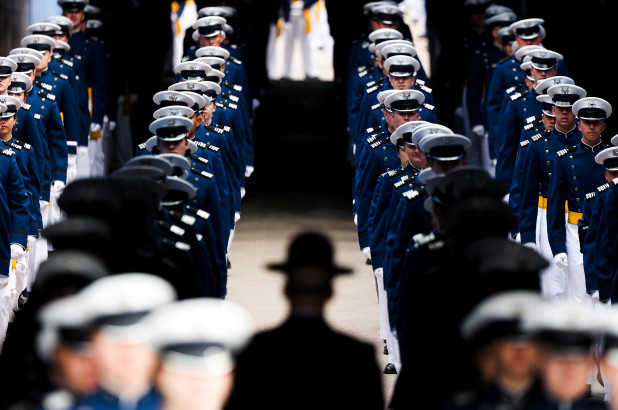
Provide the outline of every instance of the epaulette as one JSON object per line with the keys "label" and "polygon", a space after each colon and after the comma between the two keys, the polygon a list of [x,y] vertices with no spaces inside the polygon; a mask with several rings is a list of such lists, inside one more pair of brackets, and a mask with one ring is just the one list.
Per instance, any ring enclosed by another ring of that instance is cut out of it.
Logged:
{"label": "epaulette", "polygon": [[410,190],[403,193],[402,196],[408,199],[409,200],[413,200],[420,197],[425,193],[426,193],[426,189],[424,187],[420,187],[422,188]]}
{"label": "epaulette", "polygon": [[203,164],[207,164],[209,163],[208,159],[202,157],[191,153],[190,158]]}
{"label": "epaulette", "polygon": [[210,216],[210,214],[204,210],[187,205],[185,208],[190,212],[195,215],[204,220],[208,220]]}
{"label": "epaulette", "polygon": [[69,78],[66,74],[58,73],[57,71],[53,70],[52,69],[52,74],[65,80],[68,80]]}
{"label": "epaulette", "polygon": [[371,42],[367,41],[368,40],[363,40],[362,45],[361,43],[361,48],[366,49],[370,46]]}
{"label": "epaulette", "polygon": [[240,92],[242,91],[243,87],[239,85],[232,84],[227,81],[225,81],[224,84],[225,86],[234,90]]}
{"label": "epaulette", "polygon": [[52,91],[53,90],[53,86],[46,83],[44,83],[38,80],[35,80],[35,85],[36,85],[41,88],[48,91]]}
{"label": "epaulette", "polygon": [[186,231],[181,227],[174,224],[172,224],[162,220],[158,220],[158,225],[164,228],[171,233],[177,236],[184,236]]}
{"label": "epaulette", "polygon": [[207,144],[201,141],[192,140],[199,148],[205,149],[209,146]]}
{"label": "epaulette", "polygon": [[357,67],[357,70],[360,74],[360,72],[365,71],[372,67],[373,65],[372,63]]}
{"label": "epaulette", "polygon": [[422,106],[424,108],[430,111],[433,111],[435,108],[436,107],[432,105],[427,103],[423,103]]}
{"label": "epaulette", "polygon": [[432,93],[432,89],[424,85],[417,85],[415,82],[415,87],[424,92],[428,94],[430,94]]}
{"label": "epaulette", "polygon": [[444,248],[445,244],[444,240],[443,240],[438,237],[432,232],[428,234],[423,234],[421,233],[414,235],[412,239],[414,248],[427,247],[428,250],[433,251],[438,250]]}
{"label": "epaulette", "polygon": [[213,174],[205,171],[198,170],[194,168],[191,168],[191,172],[192,172],[195,174],[201,175],[203,177],[208,179],[212,179],[214,176]]}
{"label": "epaulette", "polygon": [[522,84],[520,83],[516,85],[506,89],[506,91],[505,89],[506,94],[510,94],[522,87]]}
{"label": "epaulette", "polygon": [[141,143],[138,145],[138,149],[143,150],[147,149],[146,144],[147,143]]}
{"label": "epaulette", "polygon": [[218,102],[217,101],[216,106],[222,108],[230,108],[234,110],[235,110],[239,107],[235,104],[227,101],[222,101],[224,102]]}
{"label": "epaulette", "polygon": [[587,193],[585,197],[586,200],[588,200],[592,199],[596,197],[596,191],[592,191],[594,192]]}
{"label": "epaulette", "polygon": [[36,120],[40,120],[42,118],[41,114],[37,113],[36,112],[33,116],[34,119]]}
{"label": "epaulette", "polygon": [[5,145],[11,148],[13,148],[19,151],[23,150],[22,149],[22,147],[17,144],[16,144],[12,141],[7,141],[5,140],[3,141],[4,145]]}
{"label": "epaulette", "polygon": [[542,114],[536,114],[536,115],[528,117],[525,120],[526,124],[528,124],[536,122],[541,120],[542,118]]}
{"label": "epaulette", "polygon": [[194,216],[188,215],[188,214],[176,211],[170,211],[170,216],[181,223],[187,226],[191,227],[195,225],[196,219]]}
{"label": "epaulette", "polygon": [[210,131],[214,132],[218,134],[222,134],[225,132],[224,129],[220,128],[216,126],[210,125],[206,125],[208,126],[204,126],[204,128]]}
{"label": "epaulette", "polygon": [[220,150],[220,148],[216,146],[209,143],[205,145],[208,147],[206,148],[214,152],[219,152]]}
{"label": "epaulette", "polygon": [[527,95],[529,91],[527,90],[528,91],[518,92],[510,96],[511,101],[515,101]]}
{"label": "epaulette", "polygon": [[392,178],[401,174],[405,171],[404,168],[401,168],[397,169],[388,171],[385,173],[388,177]]}
{"label": "epaulette", "polygon": [[66,66],[73,67],[74,65],[74,63],[72,61],[64,59],[61,59],[61,61],[62,63],[68,65]]}
{"label": "epaulette", "polygon": [[373,143],[379,139],[381,139],[386,134],[383,132],[379,133],[377,133],[370,136],[366,141],[368,144],[372,144]]}
{"label": "epaulette", "polygon": [[571,147],[557,151],[556,154],[560,159],[569,153],[574,152],[577,148],[577,146],[573,146]]}
{"label": "epaulette", "polygon": [[606,183],[602,185],[596,188],[599,193],[606,191],[605,190],[609,189],[609,183]]}
{"label": "epaulette", "polygon": [[390,142],[391,141],[387,139],[384,139],[377,141],[370,144],[370,147],[373,149],[375,149],[388,142]]}
{"label": "epaulette", "polygon": [[528,144],[529,146],[530,141],[531,140],[528,139],[524,140],[520,142],[520,146],[523,148],[527,146]]}
{"label": "epaulette", "polygon": [[[415,84],[424,85],[422,86],[426,85],[426,82],[424,80],[416,78],[415,81]],[[416,77],[417,73],[415,73],[414,76]]]}
{"label": "epaulette", "polygon": [[10,149],[3,149],[2,152],[3,155],[10,156],[15,155],[15,151],[14,151]]}
{"label": "epaulette", "polygon": [[360,78],[364,78],[365,76],[369,74],[369,71],[362,71],[358,73],[358,77]]}
{"label": "epaulette", "polygon": [[27,111],[29,111],[31,107],[31,105],[27,103],[23,103],[21,106],[21,108]]}
{"label": "epaulette", "polygon": [[414,175],[416,174],[407,174],[409,175],[404,175],[400,180],[393,184],[395,189],[397,189],[405,185],[405,184],[414,180],[416,176]]}
{"label": "epaulette", "polygon": [[20,140],[13,139],[13,142],[18,145],[27,150],[29,150],[33,147],[30,144]]}
{"label": "epaulette", "polygon": [[382,129],[382,127],[381,125],[377,125],[366,129],[366,133],[369,134],[373,133],[374,132],[378,131]]}
{"label": "epaulette", "polygon": [[218,124],[210,124],[213,125],[215,127],[220,128],[224,130],[224,132],[229,132],[231,131],[231,127],[226,125],[222,126]]}
{"label": "epaulette", "polygon": [[190,245],[183,242],[178,241],[174,241],[170,239],[164,237],[162,238],[161,239],[162,243],[169,246],[174,248],[180,250],[187,252],[191,250],[191,246]]}
{"label": "epaulette", "polygon": [[372,106],[371,105],[371,110],[374,111],[375,111],[381,108],[383,106],[379,103],[377,104],[376,104]]}
{"label": "epaulette", "polygon": [[530,138],[533,141],[531,142],[536,142],[550,135],[552,131],[548,130],[543,131],[543,132],[536,134]]}
{"label": "epaulette", "polygon": [[48,99],[52,101],[55,101],[55,95],[50,93],[46,93],[45,91],[41,90],[36,94],[40,97],[44,99]]}
{"label": "epaulette", "polygon": [[379,89],[381,85],[376,85],[366,90],[366,94],[368,95],[373,93]]}
{"label": "epaulette", "polygon": [[236,58],[237,57],[230,56],[228,60],[231,61],[237,65],[242,65],[242,61]]}
{"label": "epaulette", "polygon": [[542,120],[536,120],[538,121],[531,122],[523,126],[524,131],[529,131],[529,130],[541,125],[542,124]]}
{"label": "epaulette", "polygon": [[238,96],[233,95],[229,93],[227,93],[221,92],[220,94],[223,98],[228,99],[236,103],[240,100]]}
{"label": "epaulette", "polygon": [[366,84],[366,88],[368,88],[372,87],[376,85],[380,85],[383,84],[383,79],[379,79],[377,80],[371,81]]}

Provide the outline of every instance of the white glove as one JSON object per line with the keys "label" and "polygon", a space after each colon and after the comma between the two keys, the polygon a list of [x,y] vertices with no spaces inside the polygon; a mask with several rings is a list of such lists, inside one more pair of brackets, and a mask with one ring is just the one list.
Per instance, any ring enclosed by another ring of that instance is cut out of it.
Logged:
{"label": "white glove", "polygon": [[11,259],[15,260],[19,262],[23,262],[25,258],[25,254],[26,254],[25,250],[21,245],[17,244],[12,244],[10,245],[11,255]]}
{"label": "white glove", "polygon": [[57,180],[56,181],[52,181],[52,186],[55,192],[58,194],[62,193],[63,190],[65,186],[65,184],[63,181]]}
{"label": "white glove", "polygon": [[510,194],[506,194],[503,198],[503,202],[508,205],[509,203]]}
{"label": "white glove", "polygon": [[485,129],[483,125],[481,124],[477,125],[476,125],[472,128],[472,132],[479,137],[484,137],[485,133]]}
{"label": "white glove", "polygon": [[108,125],[109,129],[110,132],[114,130],[115,129],[117,124],[116,123],[115,121],[109,121]]}
{"label": "white glove", "polygon": [[554,256],[554,261],[555,265],[559,268],[564,268],[568,267],[568,258],[566,253],[560,253]]}
{"label": "white glove", "polygon": [[245,176],[247,178],[251,176],[254,170],[254,167],[252,166],[247,165],[246,167]]}
{"label": "white glove", "polygon": [[357,225],[358,225],[357,222],[357,214],[354,214],[354,218],[353,221],[354,219],[354,224]]}
{"label": "white glove", "polygon": [[96,132],[101,130],[101,124],[95,123],[91,123],[90,126],[90,132]]}
{"label": "white glove", "polygon": [[237,221],[238,223],[238,221],[241,217],[241,216],[240,212],[235,212],[234,220],[236,224]]}
{"label": "white glove", "polygon": [[30,250],[35,244],[36,244],[39,239],[37,236],[32,235],[28,235],[27,240],[27,245]]}
{"label": "white glove", "polygon": [[524,243],[523,246],[531,249],[536,250],[536,244],[533,242],[526,242],[528,243]]}
{"label": "white glove", "polygon": [[246,191],[244,187],[240,187],[241,200],[243,197],[244,199],[244,197],[246,193]]}
{"label": "white glove", "polygon": [[361,250],[363,254],[367,259],[371,259],[371,252],[369,247],[366,247]]}

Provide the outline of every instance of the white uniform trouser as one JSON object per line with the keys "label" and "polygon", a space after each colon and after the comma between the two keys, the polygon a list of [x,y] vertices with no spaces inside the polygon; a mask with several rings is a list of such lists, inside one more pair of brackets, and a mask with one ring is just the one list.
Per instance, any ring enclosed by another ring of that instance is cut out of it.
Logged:
{"label": "white uniform trouser", "polygon": [[90,177],[90,161],[88,152],[90,151],[88,146],[77,146],[76,163],[76,175],[75,179],[86,179]]}
{"label": "white uniform trouser", "polygon": [[543,296],[550,299],[563,299],[568,296],[567,289],[567,281],[566,270],[557,267],[553,261],[553,254],[548,240],[546,210],[538,206],[537,211],[536,240],[536,251],[547,260],[550,265],[541,272],[541,291]]}
{"label": "white uniform trouser", "polygon": [[0,353],[4,342],[9,322],[12,320],[13,314],[13,310],[12,310],[14,294],[16,292],[15,287],[15,274],[11,266],[8,281],[6,285],[0,288]]}
{"label": "white uniform trouser", "polygon": [[[289,20],[284,26],[284,36],[285,40],[284,45],[284,76],[291,78],[293,73],[293,67],[292,63],[295,43],[299,39],[303,61],[304,74],[309,77],[318,77],[317,61],[314,51],[310,45],[310,36],[311,32],[305,33],[305,18],[302,7],[303,1],[297,1],[292,4]],[[314,10],[315,4],[310,10],[310,12]]]}
{"label": "white uniform trouser", "polygon": [[398,373],[401,368],[401,363],[399,353],[399,347],[398,342],[392,331],[391,332],[388,309],[387,294],[384,287],[383,268],[379,268],[374,271],[374,274],[377,286],[378,302],[379,316],[380,338],[386,341],[389,359],[389,363],[393,363]]}
{"label": "white uniform trouser", "polygon": [[[75,154],[68,154],[67,175],[66,183],[67,185],[76,179],[77,175],[77,155]],[[72,142],[70,141],[66,144],[69,146],[73,145],[77,148],[76,142]]]}
{"label": "white uniform trouser", "polygon": [[568,294],[568,298],[577,302],[587,301],[591,300],[586,290],[586,283],[583,262],[583,255],[580,251],[580,246],[578,230],[578,226],[574,224],[568,223],[568,214],[566,214],[567,221],[566,226],[566,244],[568,261],[568,265],[566,269]]}
{"label": "white uniform trouser", "polygon": [[109,121],[106,115],[104,118],[101,131],[101,138],[89,138],[88,149],[88,153],[90,168],[90,177],[102,177],[106,175],[107,171],[107,163],[109,147]]}

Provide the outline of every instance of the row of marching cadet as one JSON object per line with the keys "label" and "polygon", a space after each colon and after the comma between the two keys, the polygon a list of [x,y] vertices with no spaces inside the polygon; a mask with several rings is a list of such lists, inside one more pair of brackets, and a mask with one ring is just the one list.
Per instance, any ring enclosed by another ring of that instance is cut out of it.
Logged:
{"label": "row of marching cadet", "polygon": [[[403,10],[397,2],[383,1],[365,3],[366,36],[350,47],[346,89],[348,135],[353,156],[352,212],[362,256],[371,267],[377,286],[380,335],[388,362],[383,372],[397,378],[390,408],[408,408],[421,404],[471,408],[510,406],[518,408],[553,408],[554,403],[585,408],[614,406],[616,313],[612,307],[616,276],[612,194],[617,181],[616,140],[601,137],[613,108],[607,100],[590,95],[571,78],[563,55],[540,44],[548,34],[541,18],[519,18],[511,8],[483,0],[466,0],[463,9],[479,26],[464,35],[467,46],[462,64],[468,74],[468,111],[470,132],[459,133],[439,123],[440,108],[433,99],[430,79],[426,74],[402,18]],[[560,364],[568,361],[578,365],[577,375],[567,381]],[[506,359],[517,350],[522,356],[521,368]],[[470,165],[470,158],[490,158],[489,166]]]}

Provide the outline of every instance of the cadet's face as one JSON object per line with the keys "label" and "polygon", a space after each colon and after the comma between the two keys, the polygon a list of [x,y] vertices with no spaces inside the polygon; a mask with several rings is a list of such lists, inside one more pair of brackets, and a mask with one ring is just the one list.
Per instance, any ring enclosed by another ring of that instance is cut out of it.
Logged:
{"label": "cadet's face", "polygon": [[540,35],[532,39],[524,39],[519,36],[515,36],[515,40],[519,46],[520,47],[522,47],[528,45],[539,45],[541,42],[541,37]]}
{"label": "cadet's face", "polygon": [[570,107],[563,107],[553,106],[552,111],[556,118],[556,122],[555,124],[558,129],[564,132],[567,132],[571,130],[575,124],[575,117]]}
{"label": "cadet's face", "polygon": [[223,41],[223,35],[221,34],[217,34],[217,35],[209,37],[205,37],[199,36],[198,40],[200,44],[201,47],[205,47],[210,46],[220,47]]}
{"label": "cadet's face", "polygon": [[398,24],[387,24],[381,21],[378,21],[378,28],[383,28],[396,29],[398,28]]}
{"label": "cadet's face", "polygon": [[7,140],[11,138],[13,128],[16,123],[16,115],[14,115],[8,118],[0,118],[0,139],[5,140]]}
{"label": "cadet's face", "polygon": [[85,19],[85,13],[82,11],[63,11],[63,16],[67,17],[68,18],[72,21],[74,27],[78,27]]}
{"label": "cadet's face", "polygon": [[[615,171],[605,170],[605,179],[606,179],[608,183],[613,181],[616,178],[618,178],[618,171]],[[615,370],[618,372],[618,369]],[[614,384],[614,385],[618,385],[618,384]],[[618,378],[618,373],[617,376]]]}
{"label": "cadet's face", "polygon": [[370,19],[370,21],[369,22],[371,31],[374,31],[380,28],[380,21],[375,19]]}
{"label": "cadet's face", "polygon": [[54,352],[54,363],[61,375],[62,379],[62,384],[66,385],[70,390],[81,395],[92,392],[96,387],[96,380],[92,356],[88,354],[83,354],[59,345]]}
{"label": "cadet's face", "polygon": [[577,123],[579,128],[583,135],[582,139],[586,144],[591,145],[595,145],[600,142],[601,138],[601,133],[605,130],[606,126],[606,122],[602,120],[590,120],[580,119]]}
{"label": "cadet's face", "polygon": [[52,57],[52,55],[50,51],[47,51],[43,52],[43,58],[39,61],[41,61],[40,65],[35,69],[39,72],[40,72],[46,69],[47,69]]}
{"label": "cadet's face", "polygon": [[186,138],[176,141],[167,141],[157,140],[157,147],[160,153],[164,154],[168,153],[172,153],[184,156],[188,147],[188,140]]}
{"label": "cadet's face", "polygon": [[398,148],[397,153],[398,151],[398,156],[401,161],[402,166],[405,166],[410,160],[406,150],[404,145],[404,147]]}
{"label": "cadet's face", "polygon": [[473,13],[475,14],[471,14],[471,18],[474,25],[479,26],[481,26],[485,20],[486,19],[486,15],[483,13]]}
{"label": "cadet's face", "polygon": [[60,35],[55,35],[54,38],[56,40],[60,40],[66,42],[70,41],[69,40],[68,36],[64,34]]}
{"label": "cadet's face", "polygon": [[11,83],[11,76],[9,75],[10,76],[0,77],[0,95],[6,95],[7,93],[8,88]]}
{"label": "cadet's face", "polygon": [[203,116],[203,122],[205,123],[209,123],[216,108],[214,101],[205,106],[202,116]]}
{"label": "cadet's face", "polygon": [[571,401],[580,397],[588,391],[588,379],[593,363],[592,355],[567,356],[569,357],[557,355],[552,352],[545,351],[541,356],[540,365],[540,371],[543,382],[548,393],[558,401]]}
{"label": "cadet's face", "polygon": [[391,76],[390,79],[391,85],[394,89],[403,90],[410,89],[412,86],[414,82],[414,76],[396,77]]}
{"label": "cadet's face", "polygon": [[536,366],[538,358],[538,350],[536,346],[530,343],[515,343],[501,340],[496,343],[496,352],[498,360],[498,366],[499,372],[504,376],[512,380],[531,379],[537,370]]}
{"label": "cadet's face", "polygon": [[420,116],[420,114],[416,111],[395,111],[393,112],[394,116],[395,128],[396,128],[405,123],[406,123],[419,120]]}
{"label": "cadet's face", "polygon": [[25,93],[21,92],[22,93],[11,93],[10,95],[21,101],[19,102],[25,103],[26,99],[26,97]]}
{"label": "cadet's face", "polygon": [[555,67],[548,70],[539,70],[533,67],[532,66],[531,72],[537,83],[541,80],[555,76],[557,72],[557,70]]}
{"label": "cadet's face", "polygon": [[196,404],[205,408],[209,408],[216,409],[223,408],[230,394],[233,383],[233,373],[228,373],[221,375],[213,375],[193,373],[191,374],[184,374],[166,369],[164,365],[157,376],[157,386],[162,394],[165,402],[169,408],[185,408],[187,409],[196,408]]}
{"label": "cadet's face", "polygon": [[424,162],[425,162],[421,152],[419,148],[414,145],[409,144],[405,144],[404,146],[407,154],[411,163],[416,167],[419,168],[423,168]]}
{"label": "cadet's face", "polygon": [[554,128],[556,123],[556,118],[554,117],[543,114],[542,115],[542,121],[544,125],[545,130],[550,130]]}

